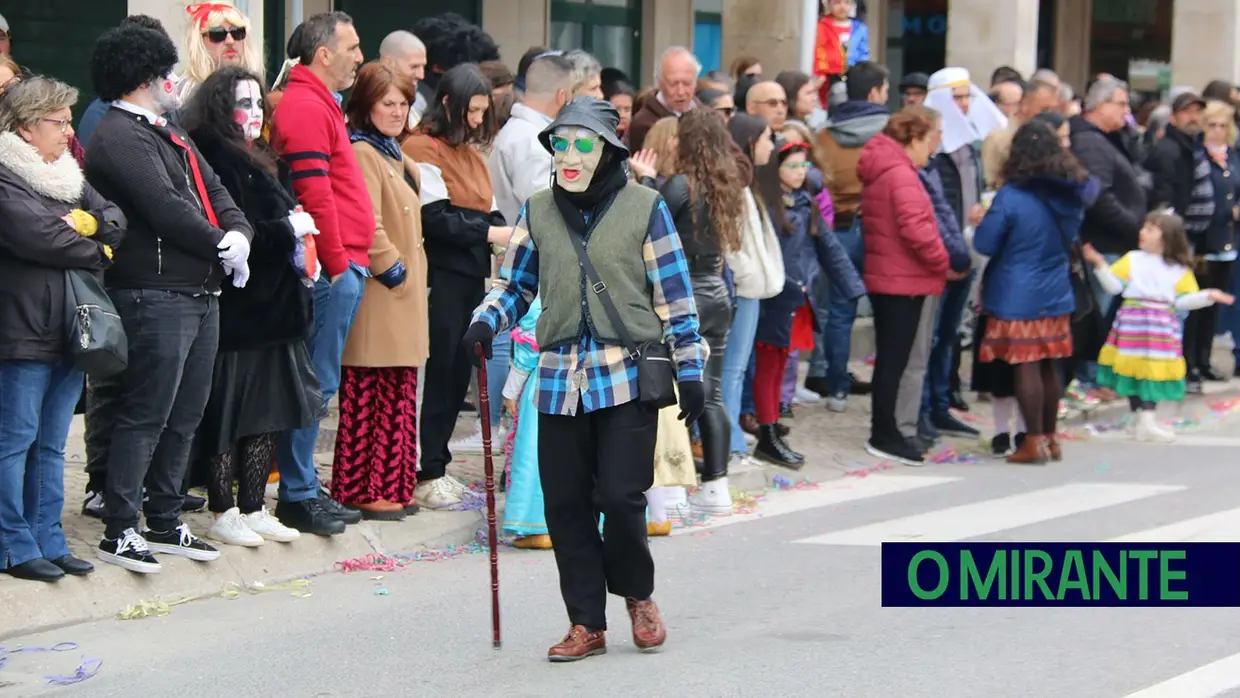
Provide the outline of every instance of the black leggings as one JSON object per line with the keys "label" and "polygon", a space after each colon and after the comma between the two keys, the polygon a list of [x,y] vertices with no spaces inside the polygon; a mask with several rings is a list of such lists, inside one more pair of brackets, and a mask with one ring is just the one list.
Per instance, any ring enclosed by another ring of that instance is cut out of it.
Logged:
{"label": "black leggings", "polygon": [[237,505],[243,515],[259,511],[263,507],[265,491],[275,454],[279,433],[274,432],[242,438],[231,452],[212,457],[209,462],[208,507],[212,513],[223,513],[234,507],[233,480],[238,480]]}
{"label": "black leggings", "polygon": [[[1190,312],[1184,326],[1183,343],[1183,353],[1188,371],[1208,371],[1211,367],[1211,355],[1214,337],[1218,322],[1218,307],[1211,306]],[[1234,262],[1209,261],[1202,264],[1197,270],[1202,272],[1198,277],[1201,289],[1213,288],[1227,290],[1229,286]]]}
{"label": "black leggings", "polygon": [[728,334],[732,318],[731,302],[722,278],[716,271],[706,272],[693,271],[691,277],[695,301],[699,315],[701,334],[709,345],[710,353],[704,369],[703,383],[706,399],[705,409],[698,423],[703,451],[702,482],[710,482],[725,477],[730,456],[731,424],[722,400],[722,374]]}
{"label": "black leggings", "polygon": [[1057,433],[1058,404],[1062,393],[1062,385],[1059,375],[1059,361],[1055,359],[1047,359],[1039,361],[1014,365],[1016,398],[1027,426],[1027,433],[1034,435],[1053,435]]}

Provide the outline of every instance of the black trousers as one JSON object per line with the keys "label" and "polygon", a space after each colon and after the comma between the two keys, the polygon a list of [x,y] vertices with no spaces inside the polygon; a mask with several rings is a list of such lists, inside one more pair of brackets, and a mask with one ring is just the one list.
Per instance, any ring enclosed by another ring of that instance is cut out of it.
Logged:
{"label": "black trousers", "polygon": [[699,316],[701,334],[708,344],[710,353],[703,375],[706,404],[699,423],[703,452],[702,482],[710,482],[725,477],[731,450],[731,426],[722,397],[722,375],[728,335],[732,319],[732,307],[723,279],[717,272],[709,273],[694,272],[690,275]]}
{"label": "black trousers", "polygon": [[442,478],[452,457],[448,445],[470,384],[472,366],[462,341],[473,312],[485,296],[485,280],[432,269],[428,277],[430,292],[428,309],[430,353],[424,373],[422,412],[419,425],[422,453],[419,483]]}
{"label": "black trousers", "polygon": [[87,461],[85,470],[88,476],[87,492],[105,492],[107,465],[112,435],[116,422],[119,398],[115,391],[103,390],[96,390],[93,379],[88,378],[86,392],[85,431],[84,437]]}
{"label": "black trousers", "polygon": [[[562,594],[571,624],[606,630],[606,593],[644,600],[652,595],[654,587],[654,565],[647,539],[645,492],[653,485],[657,411],[634,401],[622,405],[586,413],[579,405],[575,416],[539,414],[539,467],[548,533],[552,539]],[[604,515],[602,537],[599,533],[600,514]]]}
{"label": "black trousers", "polygon": [[[1190,312],[1184,324],[1183,345],[1183,353],[1188,371],[1207,371],[1211,366],[1211,355],[1214,338],[1218,323],[1218,306],[1211,306]],[[1230,285],[1234,262],[1224,262],[1212,261],[1203,263],[1204,271],[1197,277],[1201,289],[1213,288],[1227,290]],[[1202,272],[1202,266],[1197,270]]]}
{"label": "black trousers", "polygon": [[869,297],[873,308],[876,343],[876,351],[872,385],[872,418],[871,441],[878,447],[902,441],[903,437],[898,427],[896,410],[899,386],[915,342],[922,308],[927,296],[903,296],[876,294],[871,293]]}

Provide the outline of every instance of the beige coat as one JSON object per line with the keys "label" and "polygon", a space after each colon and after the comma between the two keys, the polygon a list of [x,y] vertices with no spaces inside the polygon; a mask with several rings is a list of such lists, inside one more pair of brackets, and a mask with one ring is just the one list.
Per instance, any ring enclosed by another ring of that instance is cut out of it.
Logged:
{"label": "beige coat", "polygon": [[399,259],[407,269],[407,280],[397,289],[389,289],[373,279],[366,280],[362,302],[348,337],[342,360],[342,366],[363,367],[418,367],[424,364],[429,354],[428,323],[427,264],[423,244],[419,198],[405,180],[401,166],[383,155],[367,142],[356,142],[352,146],[358,160],[373,207],[376,224],[375,239],[370,252],[370,272],[376,275],[388,271]]}

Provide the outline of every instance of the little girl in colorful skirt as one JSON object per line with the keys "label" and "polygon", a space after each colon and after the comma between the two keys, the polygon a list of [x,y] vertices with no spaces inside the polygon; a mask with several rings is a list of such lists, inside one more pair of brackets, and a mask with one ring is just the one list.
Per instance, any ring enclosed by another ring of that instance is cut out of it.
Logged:
{"label": "little girl in colorful skirt", "polygon": [[1217,289],[1200,290],[1192,270],[1193,260],[1182,220],[1174,214],[1160,211],[1149,214],[1139,234],[1139,250],[1127,254],[1109,267],[1102,255],[1088,245],[1084,246],[1083,259],[1094,266],[1100,284],[1107,292],[1123,296],[1123,300],[1106,343],[1098,357],[1098,384],[1128,398],[1136,420],[1134,435],[1138,441],[1169,443],[1175,439],[1174,432],[1156,423],[1155,412],[1157,402],[1182,400],[1185,393],[1186,366],[1182,353],[1182,325],[1176,312],[1201,309],[1216,303],[1230,305],[1235,302],[1232,296]]}
{"label": "little girl in colorful skirt", "polygon": [[538,463],[538,423],[535,397],[537,381],[528,379],[538,368],[539,351],[535,336],[535,327],[542,310],[541,299],[536,298],[527,313],[511,333],[512,351],[508,376],[503,391],[505,403],[514,419],[508,450],[507,474],[508,482],[504,512],[503,529],[505,535],[517,536],[513,547],[529,549],[551,549],[552,545],[546,524]]}

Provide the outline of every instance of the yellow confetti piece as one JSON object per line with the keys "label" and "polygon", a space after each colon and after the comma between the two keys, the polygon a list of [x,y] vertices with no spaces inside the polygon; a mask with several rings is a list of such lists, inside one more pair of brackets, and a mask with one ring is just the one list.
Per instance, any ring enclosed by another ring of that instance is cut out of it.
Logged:
{"label": "yellow confetti piece", "polygon": [[[298,579],[284,584],[268,585],[258,581],[251,585],[244,585],[234,582],[228,582],[218,596],[225,599],[234,600],[245,594],[254,595],[277,591],[288,591],[292,597],[302,599],[311,597],[313,593],[309,590],[310,579]],[[153,600],[143,600],[128,606],[117,615],[118,620],[137,620],[146,618],[168,616],[171,612],[173,607],[208,598],[215,595],[194,595],[171,601]]]}
{"label": "yellow confetti piece", "polygon": [[145,618],[166,616],[170,614],[172,608],[205,597],[198,595],[167,602],[158,600],[143,600],[127,607],[116,616],[120,620],[136,620]]}

